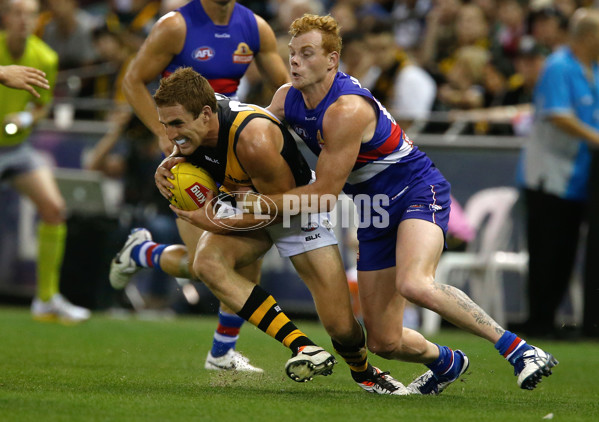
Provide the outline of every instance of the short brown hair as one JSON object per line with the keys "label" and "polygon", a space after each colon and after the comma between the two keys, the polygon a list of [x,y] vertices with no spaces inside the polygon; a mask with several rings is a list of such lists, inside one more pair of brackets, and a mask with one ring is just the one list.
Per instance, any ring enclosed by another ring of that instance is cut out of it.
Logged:
{"label": "short brown hair", "polygon": [[311,31],[314,30],[321,32],[322,36],[322,46],[327,54],[335,51],[341,54],[342,44],[342,40],[340,34],[340,28],[336,20],[331,15],[322,16],[310,14],[304,14],[303,16],[294,20],[290,26],[289,34],[293,37],[299,36]]}
{"label": "short brown hair", "polygon": [[157,107],[181,105],[190,112],[197,118],[200,114],[204,106],[208,105],[214,113],[216,110],[216,99],[214,91],[206,79],[201,75],[189,67],[183,67],[178,69],[173,73],[160,81],[160,85],[153,97]]}

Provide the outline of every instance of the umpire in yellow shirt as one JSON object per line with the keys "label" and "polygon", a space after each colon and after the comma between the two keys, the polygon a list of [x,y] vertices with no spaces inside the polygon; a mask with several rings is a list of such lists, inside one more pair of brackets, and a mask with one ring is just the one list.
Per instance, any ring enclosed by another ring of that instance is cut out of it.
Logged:
{"label": "umpire in yellow shirt", "polygon": [[[52,97],[52,89],[38,91],[39,97],[33,96],[25,90],[15,90],[0,84],[0,116],[1,120],[0,135],[0,183],[10,182],[15,189],[32,200],[36,207],[41,219],[38,230],[37,286],[37,293],[31,308],[34,319],[68,322],[79,322],[88,319],[90,315],[89,310],[70,304],[59,292],[59,278],[66,238],[65,204],[50,169],[31,146],[27,142],[32,126],[47,113]],[[0,31],[0,66],[9,66],[13,65],[33,67],[44,72],[50,86],[54,83],[58,67],[58,55],[38,38],[32,34],[36,25],[39,9],[38,0],[6,0],[3,5],[2,18],[4,31]]]}

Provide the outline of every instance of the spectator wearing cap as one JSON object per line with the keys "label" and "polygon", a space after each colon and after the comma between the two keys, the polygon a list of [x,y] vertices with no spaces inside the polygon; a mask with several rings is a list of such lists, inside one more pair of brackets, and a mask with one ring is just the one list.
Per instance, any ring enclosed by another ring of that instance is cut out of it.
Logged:
{"label": "spectator wearing cap", "polygon": [[[528,104],[532,103],[534,89],[537,82],[547,56],[550,52],[547,48],[540,45],[530,36],[526,36],[521,39],[519,46],[518,52],[514,60],[514,64],[516,72],[510,79],[508,83],[509,87],[504,98],[503,105],[510,106]],[[520,136],[528,136],[532,129],[533,117],[533,113],[532,109],[520,109],[515,115],[511,117],[511,133]]]}
{"label": "spectator wearing cap", "polygon": [[518,51],[515,57],[514,62],[516,73],[510,78],[508,91],[504,99],[503,105],[514,105],[518,104],[531,103],[534,89],[546,57],[551,52],[546,48],[539,44],[530,36],[526,36],[521,39],[519,44]]}

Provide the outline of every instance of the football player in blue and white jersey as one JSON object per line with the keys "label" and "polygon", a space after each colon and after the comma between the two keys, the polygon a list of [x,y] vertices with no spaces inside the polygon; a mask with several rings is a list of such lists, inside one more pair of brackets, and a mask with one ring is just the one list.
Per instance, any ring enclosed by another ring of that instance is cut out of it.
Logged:
{"label": "football player in blue and white jersey", "polygon": [[[318,158],[314,183],[296,188],[283,194],[267,196],[272,208],[289,213],[330,211],[335,202],[319,200],[328,196],[337,196],[342,190],[353,197],[362,220],[358,232],[359,247],[358,285],[369,350],[382,357],[425,364],[430,369],[407,387],[413,394],[439,394],[467,370],[470,361],[463,352],[431,343],[416,331],[403,327],[403,312],[407,301],[436,312],[455,325],[488,340],[514,367],[521,389],[534,389],[543,376],[548,376],[558,361],[550,354],[528,344],[515,334],[503,329],[462,291],[452,286],[435,283],[435,273],[443,248],[450,208],[450,185],[428,157],[414,145],[388,112],[356,79],[338,71],[341,42],[337,22],[330,16],[305,15],[291,23],[290,60],[292,82],[278,89],[268,109],[280,119],[285,119]],[[201,216],[201,212],[179,212],[191,221]],[[259,199],[255,204],[263,212],[270,212],[262,205],[267,202]]]}

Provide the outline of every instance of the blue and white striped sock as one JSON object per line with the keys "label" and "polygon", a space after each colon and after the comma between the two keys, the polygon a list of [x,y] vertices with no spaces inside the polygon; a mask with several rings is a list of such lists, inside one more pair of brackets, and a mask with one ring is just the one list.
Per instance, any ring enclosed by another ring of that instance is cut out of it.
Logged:
{"label": "blue and white striped sock", "polygon": [[503,357],[507,359],[513,366],[516,360],[526,351],[532,349],[532,346],[528,345],[525,340],[521,339],[515,334],[509,331],[505,331],[501,338],[496,342],[495,347]]}
{"label": "blue and white striped sock", "polygon": [[132,248],[131,257],[138,266],[146,268],[156,268],[162,271],[160,264],[160,258],[164,250],[168,245],[164,244],[160,244],[150,241],[146,241],[137,245]]}
{"label": "blue and white striped sock", "polygon": [[439,380],[452,379],[457,378],[462,368],[462,355],[454,353],[452,349],[446,346],[435,345],[439,348],[439,357],[433,362],[426,365],[435,375]]}
{"label": "blue and white striped sock", "polygon": [[219,323],[213,338],[213,345],[211,351],[212,357],[219,357],[224,355],[231,349],[235,349],[236,343],[239,337],[240,328],[245,321],[244,319],[235,314],[230,314],[219,310]]}

